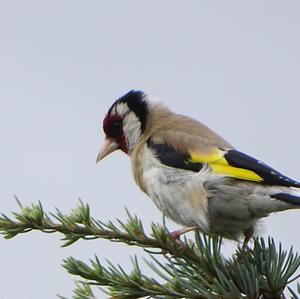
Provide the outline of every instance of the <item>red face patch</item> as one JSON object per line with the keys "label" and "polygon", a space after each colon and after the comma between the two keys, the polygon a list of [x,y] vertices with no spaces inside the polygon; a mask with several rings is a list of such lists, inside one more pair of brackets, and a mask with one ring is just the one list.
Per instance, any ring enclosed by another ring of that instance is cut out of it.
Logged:
{"label": "red face patch", "polygon": [[103,129],[107,137],[108,137],[116,141],[119,146],[119,149],[123,150],[126,154],[128,151],[128,149],[125,136],[123,129],[123,120],[120,116],[116,115],[106,115],[103,121]]}
{"label": "red face patch", "polygon": [[116,124],[122,123],[122,118],[120,116],[116,115],[106,115],[103,121],[103,129],[106,135],[107,135],[111,137],[114,137],[109,135],[115,135],[113,131],[114,131],[114,127],[116,127]]}

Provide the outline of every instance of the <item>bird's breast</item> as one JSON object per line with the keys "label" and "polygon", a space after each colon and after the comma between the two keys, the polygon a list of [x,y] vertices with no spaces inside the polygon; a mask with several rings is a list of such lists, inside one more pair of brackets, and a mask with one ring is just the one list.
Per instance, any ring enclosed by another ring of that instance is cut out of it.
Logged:
{"label": "bird's breast", "polygon": [[149,195],[159,209],[163,211],[166,216],[183,225],[188,226],[197,224],[201,227],[203,231],[207,231],[208,227],[207,210],[207,191],[204,187],[204,183],[206,178],[206,174],[201,172],[197,173],[189,171],[166,166],[160,163],[151,150],[145,145],[131,157],[132,161],[132,167],[135,180],[142,190]]}

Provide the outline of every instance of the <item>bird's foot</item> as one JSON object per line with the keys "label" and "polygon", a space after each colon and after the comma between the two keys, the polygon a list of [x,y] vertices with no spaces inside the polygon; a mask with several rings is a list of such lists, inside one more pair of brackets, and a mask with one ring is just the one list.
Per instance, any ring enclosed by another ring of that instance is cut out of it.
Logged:
{"label": "bird's foot", "polygon": [[182,235],[198,228],[198,226],[194,225],[195,226],[185,227],[181,229],[177,230],[176,230],[170,233],[170,236],[174,239],[180,239],[181,235]]}
{"label": "bird's foot", "polygon": [[184,234],[189,232],[198,228],[198,226],[194,225],[196,226],[187,227],[177,230],[174,231],[170,233],[171,238],[173,238],[179,246],[180,248],[183,252],[187,250],[188,248],[187,244],[180,239],[180,237]]}

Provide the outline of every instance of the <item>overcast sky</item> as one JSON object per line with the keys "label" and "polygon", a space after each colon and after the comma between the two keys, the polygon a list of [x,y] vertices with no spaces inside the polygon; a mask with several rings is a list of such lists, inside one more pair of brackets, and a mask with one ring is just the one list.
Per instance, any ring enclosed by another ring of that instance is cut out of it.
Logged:
{"label": "overcast sky", "polygon": [[[300,1],[199,1],[78,1],[74,0],[26,1],[0,0],[0,183],[1,213],[17,210],[14,194],[26,205],[40,200],[48,212],[57,207],[66,213],[77,205],[79,197],[90,204],[93,216],[103,221],[126,218],[124,207],[143,218],[146,226],[152,221],[161,222],[161,214],[150,200],[136,187],[131,175],[129,159],[123,153],[115,153],[96,166],[95,159],[103,138],[102,119],[112,102],[130,89],[141,89],[159,98],[174,111],[191,116],[203,121],[241,150],[263,160],[284,173],[296,179],[300,179],[299,162],[300,62]],[[0,238],[0,299],[51,299],[58,293],[70,297],[74,279],[60,265],[63,259],[69,256],[87,260],[97,254],[101,260],[109,259],[130,269],[128,255],[143,252],[103,240],[81,241],[68,248],[61,249],[60,236],[31,233],[7,241]],[[292,244],[297,252],[300,248],[299,228],[300,224],[300,211],[290,211],[270,216],[265,222],[263,236],[270,235],[288,247]],[[227,254],[235,243],[223,247]],[[179,227],[170,222],[170,229]]]}

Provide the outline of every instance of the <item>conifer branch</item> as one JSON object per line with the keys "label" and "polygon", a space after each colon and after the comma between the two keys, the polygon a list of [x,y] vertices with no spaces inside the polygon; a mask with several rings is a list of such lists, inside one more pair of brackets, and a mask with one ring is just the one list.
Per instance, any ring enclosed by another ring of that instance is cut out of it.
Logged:
{"label": "conifer branch", "polygon": [[298,254],[293,252],[292,248],[288,251],[283,250],[281,244],[277,247],[272,239],[256,239],[252,248],[246,251],[242,251],[238,248],[233,258],[225,259],[222,255],[222,237],[208,237],[196,231],[194,242],[185,240],[184,247],[171,237],[165,226],[152,224],[150,233],[146,233],[141,221],[137,216],[133,216],[127,211],[128,220],[124,222],[117,220],[117,224],[110,222],[104,223],[91,217],[89,206],[80,202],[79,206],[68,214],[64,214],[57,209],[55,213],[46,213],[40,202],[24,208],[19,202],[20,212],[14,212],[12,217],[2,214],[0,218],[0,232],[7,239],[35,230],[47,233],[57,232],[63,234],[64,246],[68,246],[81,239],[86,240],[102,238],[115,242],[122,242],[132,246],[142,247],[149,255],[149,259],[145,260],[146,264],[153,272],[152,277],[144,274],[136,257],[132,259],[132,270],[128,273],[119,265],[114,265],[109,262],[105,265],[96,257],[87,264],[72,257],[65,260],[63,265],[70,274],[80,277],[83,281],[77,282],[73,299],[95,299],[92,287],[104,287],[111,298],[204,298],[219,299],[226,298],[273,299],[286,298],[283,291],[289,291],[289,298],[300,299],[300,285],[296,291],[289,287],[290,283],[300,278],[294,275],[300,266],[300,258]]}
{"label": "conifer branch", "polygon": [[115,242],[122,242],[132,246],[137,246],[145,248],[153,248],[160,249],[161,253],[168,252],[182,255],[191,260],[197,260],[197,257],[192,247],[187,245],[186,250],[182,251],[181,245],[176,242],[170,235],[166,227],[152,223],[150,236],[146,234],[141,221],[135,216],[133,216],[126,210],[128,218],[125,223],[119,220],[117,225],[111,222],[105,223],[95,219],[90,216],[90,209],[88,205],[81,202],[78,207],[74,209],[68,214],[64,214],[57,208],[55,213],[46,214],[40,202],[24,208],[18,201],[21,212],[13,212],[14,219],[10,218],[2,213],[0,217],[0,232],[6,239],[10,239],[20,234],[24,234],[33,230],[37,230],[46,233],[62,233],[64,236],[63,240],[64,242],[63,247],[68,246],[81,239],[89,240],[98,238],[105,239]]}

